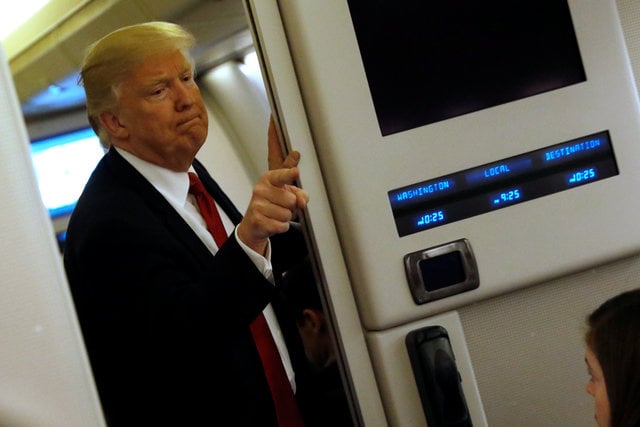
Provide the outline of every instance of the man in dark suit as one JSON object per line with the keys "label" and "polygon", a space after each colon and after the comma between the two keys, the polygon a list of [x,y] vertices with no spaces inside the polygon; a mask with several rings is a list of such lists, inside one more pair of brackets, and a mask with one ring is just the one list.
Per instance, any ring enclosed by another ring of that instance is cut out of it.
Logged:
{"label": "man in dark suit", "polygon": [[296,325],[302,347],[303,361],[296,359],[296,377],[298,381],[297,396],[307,427],[353,427],[354,423],[337,361],[337,350],[328,317],[325,312],[311,261],[308,256],[284,273],[279,289],[284,310],[290,317],[290,322]]}
{"label": "man in dark suit", "polygon": [[[106,420],[110,426],[211,425],[258,426],[287,425],[277,418],[263,367],[249,326],[263,311],[268,315],[276,278],[304,253],[304,239],[288,227],[297,210],[305,208],[309,195],[297,186],[299,153],[291,153],[279,166],[265,173],[255,187],[246,213],[241,215],[194,156],[206,139],[208,124],[207,113],[194,78],[188,51],[193,45],[193,37],[177,25],[157,22],[122,28],[91,45],[80,72],[86,93],[89,122],[109,149],[88,182],[69,223],[64,259],[65,267]],[[229,238],[218,248],[189,193],[189,172],[195,172],[231,223]],[[269,128],[270,148],[278,148],[273,127]],[[270,152],[270,166],[279,156]],[[287,364],[287,353],[281,348],[283,362]]]}

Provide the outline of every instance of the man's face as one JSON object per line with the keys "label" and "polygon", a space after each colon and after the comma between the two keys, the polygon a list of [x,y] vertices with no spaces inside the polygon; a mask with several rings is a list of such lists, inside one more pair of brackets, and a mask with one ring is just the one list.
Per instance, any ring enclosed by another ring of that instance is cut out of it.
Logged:
{"label": "man's face", "polygon": [[191,65],[180,51],[148,56],[141,64],[135,67],[129,77],[123,81],[119,88],[120,98],[119,105],[114,113],[117,118],[119,133],[111,142],[116,146],[122,148],[147,161],[175,171],[186,171],[207,136],[208,128],[207,112],[198,87],[195,82]]}

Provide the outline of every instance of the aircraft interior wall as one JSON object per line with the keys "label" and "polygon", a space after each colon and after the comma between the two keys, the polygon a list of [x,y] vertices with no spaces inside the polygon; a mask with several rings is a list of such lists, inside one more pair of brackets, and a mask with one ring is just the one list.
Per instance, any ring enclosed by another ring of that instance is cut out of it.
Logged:
{"label": "aircraft interior wall", "polygon": [[[580,272],[538,282],[524,288],[485,300],[464,305],[443,315],[455,314],[453,324],[459,319],[460,331],[465,333],[460,354],[470,361],[474,371],[463,372],[463,385],[473,383],[465,393],[477,387],[484,414],[477,420],[478,425],[503,426],[581,426],[593,424],[593,399],[584,391],[588,376],[584,361],[584,346],[585,316],[610,296],[639,286],[640,256],[634,255],[617,260],[605,259]],[[440,314],[397,326],[393,324],[389,331],[364,328],[377,386],[381,394],[386,420],[376,418],[377,401],[370,389],[362,388],[359,382],[370,369],[358,361],[357,340],[342,339],[361,408],[374,408],[361,411],[367,425],[424,425],[419,398],[407,356],[404,338],[407,332],[440,320]],[[640,7],[634,0],[616,0],[637,88],[640,74]],[[355,320],[347,314],[350,302],[339,300],[346,295],[343,285],[328,280],[329,295],[337,315],[338,329],[351,339]],[[286,36],[291,37],[291,53],[305,44],[296,45],[297,40],[307,35],[297,31],[299,22],[288,27],[287,19],[311,16],[299,11],[305,8],[294,2],[285,2],[291,7],[279,10]],[[321,56],[299,54],[300,63],[294,64],[301,80],[320,81],[331,73],[323,74]],[[321,122],[331,116],[321,108],[329,105],[314,100],[305,105],[308,116]],[[309,133],[320,139],[332,135],[320,122],[314,130],[315,123],[311,123]],[[326,265],[342,267],[324,249],[325,242],[320,242],[320,258],[327,257]],[[266,62],[282,60],[280,50],[265,48]],[[273,75],[272,90],[284,92],[287,97],[289,88],[281,88],[282,80]],[[295,125],[299,116],[285,105],[279,105],[285,115],[290,114]],[[263,43],[273,42],[280,37],[265,30]],[[252,1],[258,16],[269,8]],[[367,310],[373,305],[370,301],[358,302],[362,321],[362,306]],[[366,282],[367,273],[355,272],[361,280]],[[310,93],[322,84],[309,83]],[[353,248],[349,243],[341,249],[346,253]],[[585,243],[589,243],[589,229],[585,229]],[[296,129],[298,135],[305,135],[305,130]],[[351,282],[352,289],[362,284]],[[324,175],[327,182],[335,177]],[[395,333],[395,339],[386,339]],[[532,253],[532,263],[537,255]],[[521,250],[528,250],[524,243]],[[334,271],[326,271],[328,277]]]}
{"label": "aircraft interior wall", "polygon": [[[584,426],[593,424],[593,400],[585,391],[588,376],[584,362],[584,337],[586,316],[604,301],[617,293],[640,287],[640,255],[617,261],[460,309],[460,316],[489,425],[502,426],[513,425],[532,426]],[[640,8],[637,2],[630,0],[618,0],[617,4],[637,87],[640,76]]]}
{"label": "aircraft interior wall", "polygon": [[0,214],[0,248],[3,297],[0,301],[0,425],[20,427],[61,426],[99,426],[103,425],[97,396],[77,323],[73,314],[73,306],[53,236],[53,228],[37,192],[37,183],[30,167],[28,137],[3,51],[0,49],[0,144],[0,178],[3,183],[1,191],[4,208]]}
{"label": "aircraft interior wall", "polygon": [[[581,426],[593,424],[592,399],[584,390],[588,375],[583,361],[584,353],[583,337],[585,315],[608,297],[628,289],[637,288],[640,275],[640,255],[636,255],[460,308],[457,312],[488,424],[492,426]],[[222,185],[241,211],[247,206],[253,184],[266,167],[266,136],[270,107],[265,95],[255,77],[249,77],[240,70],[241,62],[232,61],[205,73],[200,78],[200,87],[211,114],[208,140],[198,156]],[[385,425],[401,412],[420,405],[411,376],[405,373],[402,377],[377,373],[374,381],[385,399],[384,408],[388,418],[374,421],[366,417],[367,425]],[[637,85],[640,80],[640,7],[636,0],[616,0]],[[83,110],[48,120],[28,122],[28,131],[31,138],[86,124]],[[364,354],[359,349],[346,352],[351,354],[348,365],[355,370],[368,371],[366,358],[371,357],[374,365],[386,362]],[[349,342],[349,335],[363,326],[351,323],[353,318],[339,319],[345,348],[358,345],[358,339]],[[369,407],[378,409],[377,391],[374,386],[369,390],[357,390],[363,412]],[[353,305],[352,298],[330,283],[334,299],[345,295],[345,302],[334,301],[339,315]],[[362,369],[357,366],[352,354],[362,355]],[[409,379],[399,394],[397,382]],[[64,223],[54,224],[55,229],[64,228]],[[312,202],[317,195],[311,194]]]}

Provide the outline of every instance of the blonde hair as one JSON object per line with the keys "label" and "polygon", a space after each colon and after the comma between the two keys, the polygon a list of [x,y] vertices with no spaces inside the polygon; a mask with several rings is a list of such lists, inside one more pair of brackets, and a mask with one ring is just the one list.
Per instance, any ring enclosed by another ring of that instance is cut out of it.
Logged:
{"label": "blonde hair", "polygon": [[165,52],[180,51],[193,63],[188,51],[195,45],[195,37],[182,27],[176,24],[165,22],[150,22],[121,28],[105,36],[89,46],[81,67],[80,84],[85,87],[87,115],[92,127],[105,147],[109,147],[110,143],[107,138],[106,134],[101,128],[98,117],[102,113],[116,107],[118,100],[118,86],[130,73],[134,67],[142,62],[148,56]]}

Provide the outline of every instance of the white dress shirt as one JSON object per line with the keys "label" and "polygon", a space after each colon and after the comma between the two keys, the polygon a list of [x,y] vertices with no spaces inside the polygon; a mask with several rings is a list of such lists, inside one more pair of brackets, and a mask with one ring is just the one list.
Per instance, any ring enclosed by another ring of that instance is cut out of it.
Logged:
{"label": "white dress shirt", "polygon": [[[218,247],[206,226],[206,222],[201,215],[194,196],[188,193],[189,187],[189,180],[187,172],[175,172],[143,160],[124,150],[114,147],[119,154],[126,160],[154,186],[176,210],[214,255],[218,251]],[[227,233],[234,232],[239,244],[266,279],[273,283],[273,274],[271,262],[271,249],[269,242],[264,256],[254,251],[238,239],[237,232],[232,222],[220,207],[216,204]],[[290,382],[295,393],[295,375],[291,363],[287,348],[271,304],[269,304],[263,312],[277,346]],[[189,171],[196,173],[192,166]]]}

